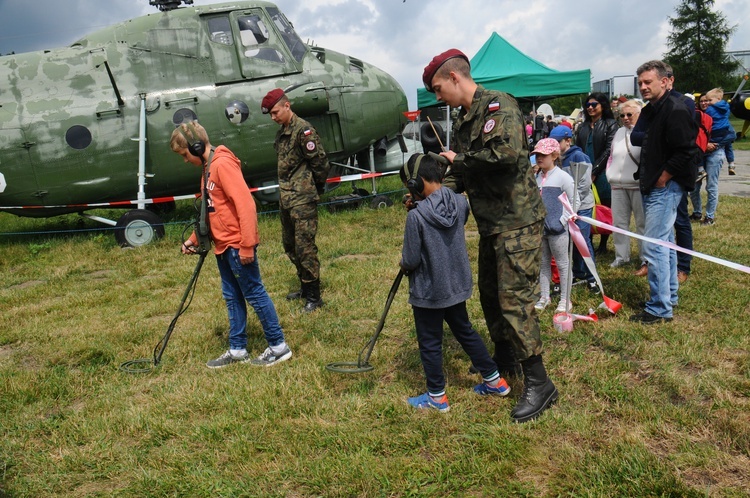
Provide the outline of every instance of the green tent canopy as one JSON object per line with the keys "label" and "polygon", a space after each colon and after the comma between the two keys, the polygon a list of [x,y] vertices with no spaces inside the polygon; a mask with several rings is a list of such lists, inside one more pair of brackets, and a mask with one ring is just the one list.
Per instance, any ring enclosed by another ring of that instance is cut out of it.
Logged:
{"label": "green tent canopy", "polygon": [[[589,92],[591,88],[591,78],[589,69],[574,71],[558,71],[550,68],[524,54],[495,32],[494,32],[471,60],[471,73],[474,80],[486,88],[506,92],[519,99],[523,98],[536,99],[542,97],[548,98]],[[417,91],[418,109],[438,104],[434,94],[420,87]]]}

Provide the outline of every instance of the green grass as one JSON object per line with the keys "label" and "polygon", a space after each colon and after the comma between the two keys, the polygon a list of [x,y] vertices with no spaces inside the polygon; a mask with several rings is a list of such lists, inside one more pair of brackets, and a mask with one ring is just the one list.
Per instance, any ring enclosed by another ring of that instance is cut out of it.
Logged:
{"label": "green grass", "polygon": [[[750,138],[745,136],[736,140],[733,145],[736,150],[750,150]],[[746,121],[735,118],[733,115],[729,121],[737,133],[739,135],[743,129]],[[750,131],[747,132],[750,133]]]}
{"label": "green grass", "polygon": [[[405,399],[425,390],[405,281],[396,297],[371,359],[373,372],[350,375],[327,372],[326,363],[355,360],[377,325],[398,265],[405,212],[397,201],[395,206],[376,211],[364,208],[333,213],[321,208],[319,237],[325,307],[311,316],[300,313],[300,303],[283,299],[296,284],[293,270],[281,248],[278,215],[260,215],[260,268],[295,356],[291,361],[268,370],[239,365],[212,372],[204,363],[225,350],[227,321],[215,264],[209,257],[190,308],[179,320],[159,367],[146,374],[127,374],[117,369],[124,361],[151,356],[177,308],[197,259],[179,255],[181,225],[170,224],[164,239],[140,249],[120,250],[109,232],[47,234],[30,232],[78,228],[74,216],[32,221],[0,213],[0,313],[0,429],[0,497],[66,496],[529,496],[750,496],[750,289],[750,275],[694,259],[692,276],[681,289],[674,322],[650,327],[630,325],[628,317],[647,294],[647,281],[631,275],[635,267],[610,269],[611,252],[598,265],[608,294],[625,305],[617,316],[605,316],[597,323],[576,323],[574,332],[564,335],[553,331],[551,310],[541,314],[547,368],[560,390],[560,402],[535,422],[516,426],[508,416],[521,387],[515,381],[510,399],[479,399],[470,389],[479,380],[466,372],[470,362],[452,337],[444,342],[450,413],[415,413]],[[746,264],[750,263],[750,200],[722,196],[715,227],[695,226],[695,250]],[[249,321],[250,353],[259,354],[266,345],[254,315]],[[575,287],[573,297],[577,313],[599,304],[596,298]],[[476,328],[487,338],[477,293],[467,304]],[[468,250],[475,265],[478,238],[473,220],[467,229]],[[190,219],[192,207],[181,204],[169,220]]]}

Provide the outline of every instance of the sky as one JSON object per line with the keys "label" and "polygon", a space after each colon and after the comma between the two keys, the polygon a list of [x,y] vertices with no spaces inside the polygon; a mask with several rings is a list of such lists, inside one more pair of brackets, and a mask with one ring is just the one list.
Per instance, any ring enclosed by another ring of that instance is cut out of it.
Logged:
{"label": "sky", "polygon": [[[458,48],[472,58],[494,31],[527,55],[553,69],[564,71],[591,69],[592,82],[623,75],[632,75],[641,63],[664,56],[670,27],[668,16],[674,16],[679,0],[576,0],[561,8],[561,3],[548,0],[343,0],[276,0],[276,4],[293,24],[301,38],[305,41],[361,59],[388,72],[400,83],[407,95],[410,109],[416,109],[416,94],[424,67],[436,55],[450,48]],[[90,32],[133,17],[159,12],[145,0],[0,0],[0,54],[57,48],[71,43]],[[727,51],[750,50],[750,0],[716,0],[714,9],[722,12],[737,29],[727,44]],[[194,0],[195,5],[218,3],[212,0]],[[676,86],[679,90],[679,74]]]}

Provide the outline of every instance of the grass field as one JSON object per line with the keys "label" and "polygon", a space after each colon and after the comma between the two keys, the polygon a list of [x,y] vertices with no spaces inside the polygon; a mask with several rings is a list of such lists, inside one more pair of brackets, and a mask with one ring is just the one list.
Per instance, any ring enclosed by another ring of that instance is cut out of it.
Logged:
{"label": "grass field", "polygon": [[[733,145],[735,149],[740,150],[750,150],[750,138],[744,137],[737,140]],[[744,126],[745,121],[733,117],[729,120],[731,124],[737,133],[740,134]],[[747,132],[750,133],[750,131]]]}
{"label": "grass field", "polygon": [[[332,213],[321,207],[319,240],[325,308],[309,316],[300,312],[300,303],[283,299],[296,285],[293,269],[281,248],[278,215],[260,215],[260,267],[295,357],[268,370],[239,364],[213,372],[204,363],[226,349],[227,317],[212,256],[207,260],[190,307],[179,320],[159,366],[145,375],[120,372],[122,362],[150,356],[175,312],[197,259],[179,255],[181,224],[169,224],[164,239],[139,249],[119,249],[110,232],[35,233],[80,228],[74,217],[30,221],[0,213],[0,312],[0,428],[0,497],[177,496],[334,496],[473,496],[650,496],[750,497],[750,276],[703,260],[693,261],[693,274],[682,288],[674,322],[653,326],[632,325],[627,318],[647,295],[647,281],[631,275],[635,267],[611,269],[612,251],[598,265],[608,295],[624,304],[621,312],[595,323],[578,323],[568,335],[553,331],[551,310],[541,314],[546,364],[561,394],[558,403],[534,423],[512,424],[508,414],[521,390],[517,381],[509,398],[482,399],[470,391],[479,378],[468,373],[469,362],[453,338],[446,338],[445,361],[451,410],[448,414],[415,412],[405,398],[425,391],[405,281],[397,295],[371,359],[373,372],[347,375],[326,371],[328,362],[354,360],[375,329],[398,266],[405,213],[399,203],[379,211],[363,208]],[[722,197],[715,227],[694,226],[695,250],[749,265],[750,199]],[[600,301],[577,286],[573,292],[574,312],[583,313]],[[251,315],[249,350],[257,355],[266,347],[257,320]],[[468,305],[475,327],[488,338],[476,293]],[[468,250],[475,265],[478,237],[473,219],[467,228]],[[190,220],[193,207],[180,205],[167,221]]]}

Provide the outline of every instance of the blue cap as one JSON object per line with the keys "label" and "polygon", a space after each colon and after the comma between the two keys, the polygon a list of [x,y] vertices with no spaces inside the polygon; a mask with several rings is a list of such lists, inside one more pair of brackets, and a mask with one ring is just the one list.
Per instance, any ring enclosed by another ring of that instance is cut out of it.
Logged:
{"label": "blue cap", "polygon": [[558,141],[567,138],[572,138],[572,132],[570,128],[564,125],[559,125],[552,129],[548,137],[551,138],[558,140]]}

